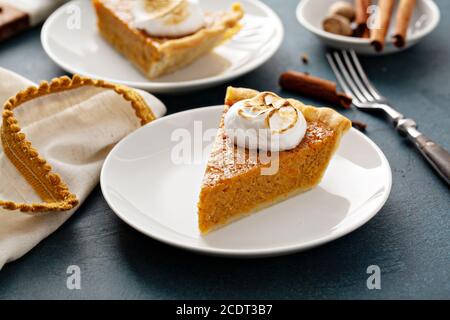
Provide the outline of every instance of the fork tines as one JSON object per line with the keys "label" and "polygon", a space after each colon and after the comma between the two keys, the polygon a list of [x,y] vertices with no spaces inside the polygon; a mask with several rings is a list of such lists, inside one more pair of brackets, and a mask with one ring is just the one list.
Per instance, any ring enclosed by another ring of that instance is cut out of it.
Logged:
{"label": "fork tines", "polygon": [[384,99],[378,92],[370,82],[360,63],[358,58],[354,50],[344,50],[338,51],[331,52],[326,55],[329,63],[338,81],[345,93],[353,98],[353,104],[358,108],[361,104],[374,103]]}

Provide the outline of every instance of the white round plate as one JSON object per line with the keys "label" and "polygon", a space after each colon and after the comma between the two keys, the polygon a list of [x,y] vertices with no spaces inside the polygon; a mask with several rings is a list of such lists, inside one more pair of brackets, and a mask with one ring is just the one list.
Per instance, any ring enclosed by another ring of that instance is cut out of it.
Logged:
{"label": "white round plate", "polygon": [[189,161],[181,161],[177,157],[180,144],[180,136],[192,138],[206,136],[214,137],[223,107],[218,106],[195,109],[171,115],[157,120],[131,134],[114,147],[104,163],[100,178],[103,195],[111,208],[121,219],[134,228],[155,239],[181,248],[214,255],[250,257],[281,255],[317,246],[343,236],[364,224],[378,212],[387,199],[391,189],[391,172],[389,164],[381,150],[368,137],[353,129],[345,136],[320,185],[311,190],[228,225],[203,237],[198,232],[196,205],[210,147],[210,140],[195,144]]}
{"label": "white round plate", "polygon": [[[147,90],[154,93],[176,93],[209,87],[228,81],[254,70],[272,57],[281,45],[284,35],[283,25],[274,11],[258,0],[240,0],[245,10],[245,15],[242,21],[243,29],[228,42],[184,68],[174,73],[152,80],[146,79],[131,63],[112,48],[100,35],[97,30],[95,13],[90,0],[75,0],[66,4],[54,12],[47,20],[42,29],[41,38],[42,44],[47,54],[54,62],[67,71]],[[233,0],[200,0],[202,7],[208,10],[222,10],[231,8]],[[81,17],[77,25],[77,17]]]}
{"label": "white round plate", "polygon": [[[440,19],[439,7],[431,0],[417,0],[417,2],[408,32],[408,37],[405,48],[400,49],[395,46],[391,38],[395,27],[395,13],[393,16],[384,49],[381,53],[377,53],[371,45],[369,40],[360,38],[343,36],[325,32],[322,28],[322,20],[326,17],[329,7],[338,0],[301,0],[297,8],[297,18],[302,25],[308,30],[314,34],[328,46],[340,49],[352,49],[361,54],[371,55],[382,54],[388,54],[402,51],[416,44],[435,29]],[[345,0],[345,1],[353,3],[353,1]]]}

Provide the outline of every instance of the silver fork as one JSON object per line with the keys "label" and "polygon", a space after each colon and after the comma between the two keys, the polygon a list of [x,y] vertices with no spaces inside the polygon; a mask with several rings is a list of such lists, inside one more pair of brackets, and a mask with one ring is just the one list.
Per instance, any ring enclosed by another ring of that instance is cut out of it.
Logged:
{"label": "silver fork", "polygon": [[367,111],[378,110],[383,112],[391,121],[398,132],[412,141],[421,153],[445,181],[450,186],[450,153],[417,130],[417,125],[415,121],[404,116],[393,108],[385,97],[380,94],[371,83],[364,71],[355,52],[344,50],[327,53],[326,57],[338,81],[345,93],[352,97],[352,102],[354,106],[361,110]]}

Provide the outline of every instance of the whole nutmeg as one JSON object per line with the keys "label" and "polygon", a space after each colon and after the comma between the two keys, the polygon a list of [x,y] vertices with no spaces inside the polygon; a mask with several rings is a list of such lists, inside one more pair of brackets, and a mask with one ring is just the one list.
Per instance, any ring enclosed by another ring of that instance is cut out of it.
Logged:
{"label": "whole nutmeg", "polygon": [[337,1],[339,2],[335,2],[329,9],[328,13],[330,16],[335,15],[339,15],[345,17],[350,21],[352,21],[355,19],[356,13],[354,6],[351,3],[343,1]]}
{"label": "whole nutmeg", "polygon": [[328,32],[340,35],[347,36],[351,36],[353,33],[350,20],[343,16],[337,15],[331,15],[333,16],[328,16],[323,22],[323,29]]}

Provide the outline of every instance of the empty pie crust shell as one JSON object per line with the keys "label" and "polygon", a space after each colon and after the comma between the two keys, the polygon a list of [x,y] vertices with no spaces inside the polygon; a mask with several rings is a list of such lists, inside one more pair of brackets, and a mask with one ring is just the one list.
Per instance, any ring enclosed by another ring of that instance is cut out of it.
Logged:
{"label": "empty pie crust shell", "polygon": [[26,102],[40,97],[62,91],[71,90],[85,86],[93,86],[113,90],[129,102],[141,124],[144,125],[156,118],[149,107],[140,95],[130,88],[109,83],[102,80],[95,80],[75,75],[71,78],[65,76],[54,79],[50,82],[43,81],[37,86],[32,86],[21,91],[6,101],[3,107],[2,117],[1,140],[5,154],[42,200],[42,203],[17,203],[12,201],[0,200],[0,207],[9,210],[18,210],[29,213],[37,213],[55,211],[65,211],[70,210],[77,206],[79,202],[75,194],[71,193],[68,187],[57,173],[53,172],[51,167],[47,160],[40,156],[38,150],[32,147],[32,142],[28,141],[26,135],[22,132],[14,113],[14,109]]}

